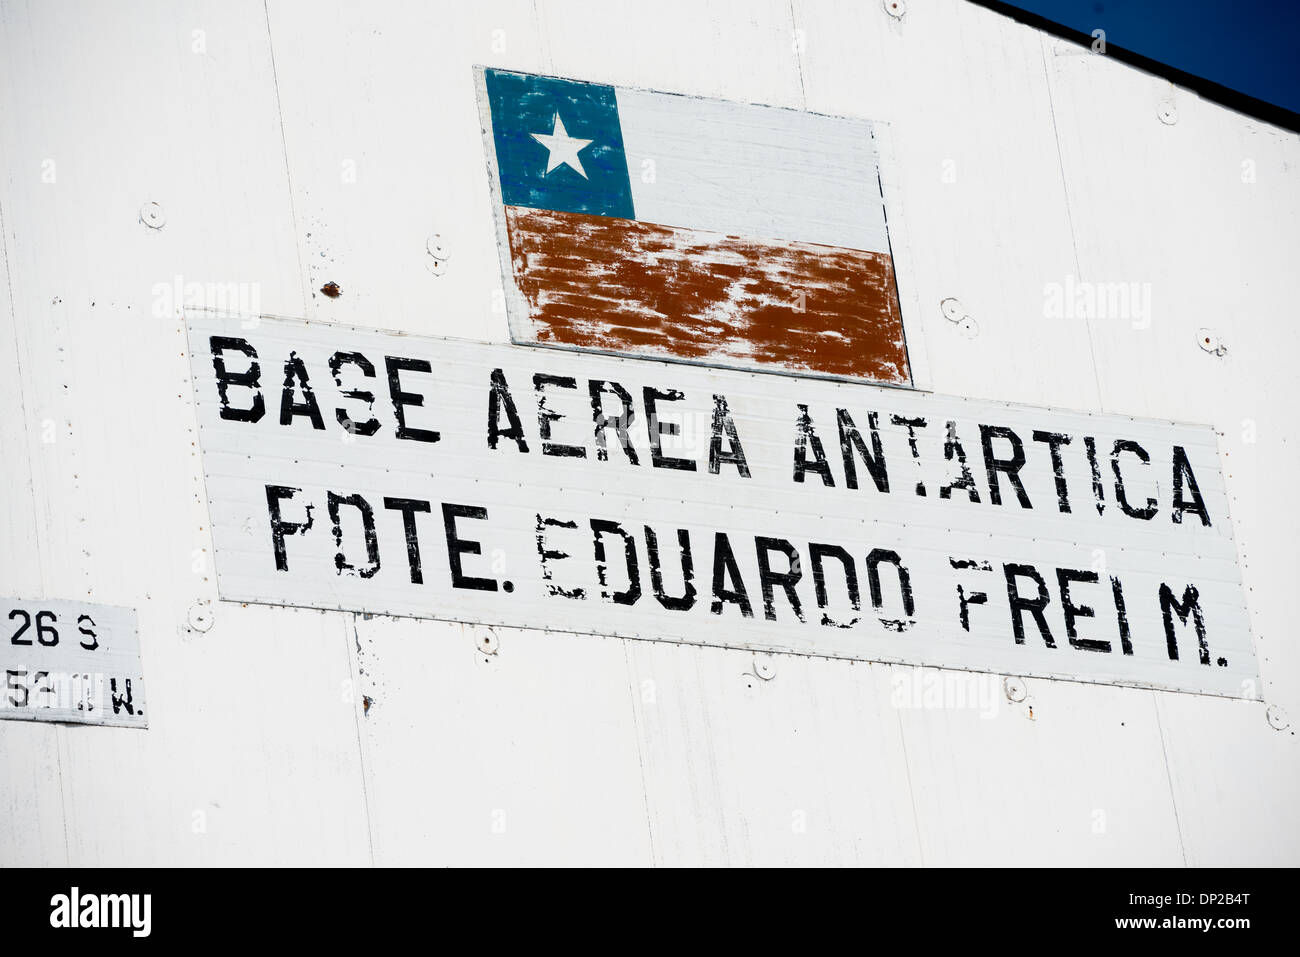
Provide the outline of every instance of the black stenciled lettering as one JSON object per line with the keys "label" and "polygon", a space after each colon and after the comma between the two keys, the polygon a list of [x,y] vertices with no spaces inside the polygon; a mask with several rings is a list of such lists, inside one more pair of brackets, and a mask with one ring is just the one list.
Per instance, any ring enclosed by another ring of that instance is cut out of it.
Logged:
{"label": "black stenciled lettering", "polygon": [[[246,339],[232,337],[212,336],[209,341],[220,404],[220,417],[229,421],[258,422],[265,414],[265,403],[260,388],[260,367],[256,350]],[[231,407],[228,388],[233,385],[253,390],[252,404],[246,408]],[[247,369],[240,372],[230,372],[226,367],[224,353],[228,350],[240,352],[251,360]]]}
{"label": "black stenciled lettering", "polygon": [[1094,618],[1094,611],[1090,606],[1074,604],[1070,592],[1070,584],[1096,584],[1100,580],[1098,572],[1061,568],[1056,570],[1060,592],[1066,632],[1070,645],[1081,650],[1109,653],[1113,650],[1110,641],[1098,639],[1082,638],[1078,636],[1077,622],[1079,618]]}
{"label": "black stenciled lettering", "polygon": [[404,392],[400,379],[401,372],[423,373],[427,374],[433,372],[430,361],[405,357],[384,356],[391,399],[397,424],[396,437],[400,439],[432,443],[440,440],[440,433],[436,430],[408,427],[406,423],[406,407],[420,408],[425,406],[423,393]]}
{"label": "black stenciled lettering", "polygon": [[[359,494],[342,496],[330,490],[327,494],[327,508],[332,524],[332,529],[336,547],[335,564],[337,573],[341,575],[346,571],[367,579],[372,577],[380,570],[380,560],[377,537],[377,532],[372,508],[367,500]],[[367,567],[359,568],[348,561],[343,550],[343,534],[340,508],[345,505],[356,509],[361,517],[367,553]]]}
{"label": "black stenciled lettering", "polygon": [[[1033,508],[1019,477],[1019,472],[1026,462],[1026,458],[1022,442],[1016,433],[1008,427],[980,425],[981,438],[991,502],[995,505],[1002,505],[1002,497],[998,473],[1005,474],[1014,491],[1022,508],[1029,509]],[[994,454],[993,439],[1002,439],[1010,443],[1012,450],[1010,458],[1000,458]]]}
{"label": "black stenciled lettering", "polygon": [[[334,352],[329,361],[329,366],[337,388],[344,397],[364,401],[367,405],[367,411],[373,413],[375,398],[374,393],[368,390],[344,389],[342,378],[342,369],[344,365],[353,365],[360,369],[363,376],[367,378],[374,378],[376,374],[374,365],[361,352]],[[380,426],[379,420],[373,416],[364,421],[358,421],[342,408],[336,408],[335,413],[337,421],[349,432],[355,435],[370,436],[375,434]]]}
{"label": "black stenciled lettering", "polygon": [[1095,439],[1091,436],[1085,436],[1084,441],[1086,453],[1090,467],[1093,492],[1098,515],[1102,515],[1104,511],[1104,490]]}
{"label": "black stenciled lettering", "polygon": [[[598,581],[602,589],[601,594],[603,599],[624,605],[633,605],[640,599],[642,592],[639,571],[639,564],[635,540],[619,523],[600,519],[591,519],[590,524],[593,533],[594,551]],[[625,568],[630,583],[624,591],[609,591],[609,578],[604,535],[617,535],[623,540]]]}
{"label": "black stenciled lettering", "polygon": [[57,646],[59,639],[58,632],[53,626],[57,621],[57,616],[55,612],[48,610],[37,611],[35,618],[37,629],[37,640],[40,645],[47,646]]}
{"label": "black stenciled lettering", "polygon": [[846,409],[837,409],[837,423],[845,476],[845,486],[851,489],[858,489],[858,480],[855,453],[861,456],[878,491],[882,493],[889,493],[889,482],[878,422],[878,413],[874,411],[869,412],[867,418],[871,439],[871,452],[867,450],[863,437]]}
{"label": "black stenciled lettering", "polygon": [[560,443],[551,441],[553,423],[567,417],[562,413],[556,412],[547,405],[548,396],[545,390],[550,387],[573,390],[577,388],[576,378],[538,373],[533,378],[535,391],[537,395],[539,431],[542,442],[542,455],[563,457],[586,458],[586,451],[584,447]]}
{"label": "black stenciled lettering", "polygon": [[[983,605],[988,603],[988,597],[986,592],[972,590],[968,595],[962,583],[958,583],[957,588],[959,603],[959,621],[965,631],[970,632],[969,605]],[[955,570],[975,569],[988,572],[992,571],[992,565],[987,561],[972,559],[960,559],[949,557],[949,565]]]}
{"label": "black stenciled lettering", "polygon": [[662,607],[669,610],[686,611],[693,607],[696,601],[696,589],[693,582],[693,560],[688,530],[678,528],[677,533],[680,556],[680,564],[684,586],[682,596],[670,596],[665,593],[657,534],[650,526],[644,526],[652,586],[656,599]]}
{"label": "black stenciled lettering", "polygon": [[482,546],[479,541],[460,538],[456,523],[461,518],[483,521],[489,517],[485,507],[442,502],[441,506],[452,588],[496,592],[499,584],[495,579],[470,576],[463,574],[462,555],[482,555]]}
{"label": "black stenciled lettering", "polygon": [[[715,394],[710,445],[709,470],[711,474],[719,474],[721,464],[730,464],[735,466],[740,477],[747,478],[751,475],[734,420],[730,413],[725,395]],[[728,442],[728,448],[724,450],[721,443],[725,434]]]}
{"label": "black stenciled lettering", "polygon": [[[1200,491],[1185,450],[1182,446],[1174,445],[1173,450],[1173,489],[1172,522],[1181,525],[1184,512],[1192,512],[1200,516],[1204,527],[1209,527],[1211,523],[1205,503]],[[1184,488],[1185,482],[1193,497],[1190,504],[1186,502]]]}
{"label": "black stenciled lettering", "polygon": [[[1023,612],[1030,612],[1047,647],[1055,648],[1056,644],[1049,628],[1044,611],[1050,599],[1046,583],[1042,576],[1032,565],[1008,563],[1003,566],[1011,612],[1015,640],[1017,644],[1025,644],[1025,631],[1023,621]],[[1036,583],[1038,594],[1033,598],[1025,598],[1019,594],[1016,579],[1019,577],[1029,577]]]}
{"label": "black stenciled lettering", "polygon": [[546,543],[546,528],[578,529],[577,522],[547,517],[537,514],[536,535],[536,543],[544,581],[546,585],[548,594],[578,600],[586,599],[586,590],[580,587],[566,588],[553,582],[554,570],[552,563],[571,557],[569,553],[548,547]]}
{"label": "black stenciled lettering", "polygon": [[1159,590],[1159,597],[1167,643],[1167,649],[1170,660],[1179,660],[1179,652],[1176,632],[1173,622],[1173,614],[1177,614],[1180,621],[1186,626],[1189,615],[1193,618],[1193,624],[1198,643],[1200,663],[1204,665],[1210,665],[1210,658],[1204,616],[1199,603],[1199,591],[1194,585],[1188,584],[1185,588],[1181,601],[1175,599],[1173,592],[1168,584],[1162,583]]}
{"label": "black stenciled lettering", "polygon": [[897,631],[902,632],[913,623],[911,619],[915,612],[915,607],[909,572],[902,562],[898,552],[889,549],[876,548],[869,553],[866,560],[869,593],[873,607],[878,614],[883,610],[884,602],[879,567],[883,562],[893,565],[897,573],[904,614],[904,619],[889,619],[881,618],[881,622]]}
{"label": "black stenciled lettering", "polygon": [[[24,669],[6,669],[5,674],[6,684],[4,689],[10,693],[6,701],[7,706],[21,708],[29,706],[30,690],[24,679],[15,684],[13,678],[27,679],[28,671]],[[21,697],[14,693],[21,692]]]}
{"label": "black stenciled lettering", "polygon": [[[727,535],[722,532],[716,532],[715,539],[712,586],[714,595],[710,613],[721,616],[724,602],[735,604],[745,618],[753,618],[753,609],[741,576],[740,571]],[[726,579],[730,580],[734,587],[728,587]]]}
{"label": "black stenciled lettering", "polygon": [[[805,474],[810,471],[821,476],[824,486],[833,487],[834,481],[830,466],[825,454],[823,443],[815,431],[807,405],[798,404],[799,414],[796,423],[796,432],[793,456],[793,480],[797,483],[804,483]],[[815,461],[808,463],[807,452],[810,447]]]}
{"label": "black stenciled lettering", "polygon": [[[291,352],[284,365],[284,378],[279,421],[281,425],[291,425],[295,416],[304,415],[309,418],[314,429],[321,430],[325,428],[319,407],[310,384],[305,365],[296,352]],[[294,395],[300,391],[303,398],[301,402],[297,401]]]}
{"label": "black stenciled lettering", "polygon": [[843,569],[848,598],[854,613],[861,610],[859,582],[854,561],[848,551],[842,546],[818,543],[809,543],[809,561],[814,583],[815,595],[818,607],[822,611],[821,624],[828,627],[849,628],[857,624],[860,618],[856,616],[847,622],[840,622],[831,617],[826,610],[829,603],[828,591],[824,568],[826,558],[835,558]]}
{"label": "black stenciled lettering", "polygon": [[[914,465],[920,466],[920,459],[916,433],[917,429],[926,427],[928,421],[922,417],[905,417],[897,415],[891,415],[891,421],[893,425],[906,427],[908,434],[908,442]],[[927,492],[923,482],[918,479],[915,488],[916,496],[925,497]]]}
{"label": "black stenciled lettering", "polygon": [[1133,648],[1131,640],[1130,625],[1127,617],[1126,606],[1121,583],[1117,577],[1111,575],[1112,592],[1115,606],[1122,653],[1126,655],[1133,655]]}
{"label": "black stenciled lettering", "polygon": [[[638,455],[630,440],[629,429],[635,418],[632,396],[620,383],[612,381],[589,380],[589,391],[593,416],[597,461],[608,461],[607,431],[613,427],[619,444],[631,465],[639,465]],[[606,394],[617,396],[621,408],[617,415],[611,416],[604,411],[604,398]]]}
{"label": "black stenciled lettering", "polygon": [[14,609],[9,612],[8,617],[11,621],[21,617],[24,623],[11,635],[11,645],[30,646],[34,643],[30,638],[24,639],[21,636],[31,627],[31,613],[24,609]]}
{"label": "black stenciled lettering", "polygon": [[1115,441],[1112,453],[1111,461],[1115,482],[1115,495],[1118,506],[1123,513],[1131,517],[1146,520],[1152,519],[1157,512],[1158,504],[1154,497],[1148,497],[1144,508],[1133,508],[1128,501],[1123,473],[1121,469],[1119,457],[1125,452],[1135,455],[1143,465],[1149,464],[1150,457],[1144,448],[1135,441],[1121,439]]}
{"label": "black stenciled lettering", "polygon": [[110,702],[115,715],[125,710],[127,714],[135,715],[136,711],[133,700],[131,678],[123,678],[123,691],[119,695],[118,688],[118,679],[114,677],[109,679]]}
{"label": "black stenciled lettering", "polygon": [[1068,487],[1064,472],[1064,465],[1061,448],[1071,443],[1072,439],[1070,435],[1038,430],[1035,430],[1032,435],[1034,441],[1047,444],[1054,474],[1055,486],[1058,498],[1058,508],[1061,513],[1071,513],[1068,494]]}
{"label": "black stenciled lettering", "polygon": [[305,506],[306,518],[300,522],[291,522],[283,520],[280,502],[290,500],[303,489],[276,485],[266,485],[265,490],[269,516],[273,550],[277,571],[288,571],[285,537],[292,534],[304,534],[311,529],[313,522],[313,507],[310,503]]}
{"label": "black stenciled lettering", "polygon": [[987,604],[987,593],[972,590],[968,596],[962,583],[958,583],[957,588],[959,603],[959,622],[965,631],[970,632],[969,613],[969,606],[975,604]]}
{"label": "black stenciled lettering", "polygon": [[659,417],[658,402],[678,402],[685,398],[684,393],[676,389],[659,390],[649,387],[643,387],[643,400],[646,408],[648,437],[650,442],[652,465],[657,468],[664,468],[688,471],[696,471],[696,464],[693,460],[665,455],[662,450],[662,435],[677,436],[682,430],[678,423],[661,421]]}
{"label": "black stenciled lettering", "polygon": [[[771,621],[777,620],[774,605],[775,585],[784,591],[786,598],[799,621],[805,621],[800,602],[795,586],[803,578],[799,556],[792,543],[785,539],[764,537],[755,538],[760,581],[765,617]],[[780,552],[786,560],[786,571],[776,571],[771,568],[770,555],[772,551]]]}
{"label": "black stenciled lettering", "polygon": [[407,550],[410,578],[411,584],[423,584],[421,556],[416,519],[417,513],[431,513],[431,503],[427,501],[402,498],[386,497],[383,500],[385,509],[399,511],[402,515],[405,539]]}
{"label": "black stenciled lettering", "polygon": [[[496,449],[500,438],[504,438],[515,442],[519,451],[525,454],[529,451],[518,412],[502,369],[496,367],[490,374],[490,387],[488,408],[487,440],[489,448]],[[506,429],[500,429],[500,416],[504,412],[510,426]]]}
{"label": "black stenciled lettering", "polygon": [[955,421],[949,420],[946,424],[946,434],[944,446],[944,456],[946,461],[951,462],[955,460],[959,464],[960,475],[951,482],[941,487],[939,493],[940,499],[949,499],[955,489],[966,490],[970,502],[979,503],[980,499],[975,480],[969,467],[964,449],[957,435]]}
{"label": "black stenciled lettering", "polygon": [[[87,644],[83,639],[79,644],[81,648],[90,651],[100,648],[97,636],[93,628],[97,628],[98,626],[90,615],[86,614],[82,614],[77,618],[78,629],[79,633],[90,639],[91,644]],[[90,628],[85,627],[84,623],[89,623]]]}

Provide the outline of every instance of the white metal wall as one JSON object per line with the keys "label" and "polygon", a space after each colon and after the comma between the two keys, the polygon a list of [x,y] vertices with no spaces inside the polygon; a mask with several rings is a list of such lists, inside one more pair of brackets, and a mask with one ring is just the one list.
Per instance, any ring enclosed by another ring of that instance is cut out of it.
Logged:
{"label": "white metal wall", "polygon": [[[475,63],[871,118],[889,123],[886,194],[902,299],[921,384],[945,393],[1214,424],[1220,441],[1266,700],[1300,717],[1300,660],[1290,607],[1300,569],[1295,410],[1300,407],[1293,280],[1300,252],[1300,142],[1291,135],[959,0],[913,0],[900,21],[870,0],[418,3],[157,2],[128,5],[0,1],[0,595],[87,599],[137,608],[152,712],[148,731],[0,721],[0,864],[233,863],[989,863],[1300,864],[1300,755],[1292,728],[1273,730],[1261,703],[1030,679],[1026,701],[996,709],[897,707],[899,683],[918,679],[915,669],[561,634],[496,628],[497,654],[482,654],[485,628],[217,602],[180,304],[161,289],[189,283],[240,283],[266,313],[495,341],[508,340],[471,67]],[[1044,283],[1083,281],[1150,283],[1153,321],[1045,319]],[[980,327],[969,339],[938,310],[956,296]],[[425,242],[436,233],[451,252],[443,276],[430,273]],[[186,625],[191,607],[209,600],[216,624],[203,634]],[[140,206],[154,201],[167,218],[161,230],[140,222]],[[1222,356],[1198,347],[1203,326],[1228,347]],[[344,289],[337,300],[315,291],[332,279]],[[1165,102],[1177,107],[1172,126],[1156,117]]]}

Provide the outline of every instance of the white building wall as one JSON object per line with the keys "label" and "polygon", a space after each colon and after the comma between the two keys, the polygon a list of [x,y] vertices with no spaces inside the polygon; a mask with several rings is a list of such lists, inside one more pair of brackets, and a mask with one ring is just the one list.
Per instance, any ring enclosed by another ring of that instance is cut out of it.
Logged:
{"label": "white building wall", "polygon": [[[424,3],[154,2],[131,5],[0,0],[0,595],[75,598],[137,608],[151,711],[148,731],[0,721],[0,864],[463,863],[1300,864],[1300,759],[1293,727],[1274,731],[1257,702],[1029,679],[1025,702],[999,701],[993,720],[970,708],[897,708],[896,691],[917,669],[582,636],[218,602],[182,317],[171,287],[236,283],[265,313],[492,341],[509,340],[471,68],[474,63],[870,118],[889,124],[885,190],[902,300],[919,384],[936,392],[1213,424],[1219,435],[1266,701],[1300,717],[1300,667],[1291,604],[1300,575],[1295,294],[1300,248],[1300,142],[1292,135],[960,0],[911,0],[901,21],[870,0]],[[1151,322],[1044,318],[1044,284],[1068,281],[1149,283]],[[938,311],[953,296],[979,324],[972,339]],[[442,276],[430,273],[426,242],[436,233],[450,252]],[[216,623],[205,633],[188,627],[190,608],[208,601]],[[161,230],[139,221],[146,202],[162,206]],[[1222,356],[1199,347],[1203,327],[1227,346]],[[1156,117],[1162,102],[1177,108],[1172,126]],[[328,280],[343,287],[338,300],[316,292]]]}

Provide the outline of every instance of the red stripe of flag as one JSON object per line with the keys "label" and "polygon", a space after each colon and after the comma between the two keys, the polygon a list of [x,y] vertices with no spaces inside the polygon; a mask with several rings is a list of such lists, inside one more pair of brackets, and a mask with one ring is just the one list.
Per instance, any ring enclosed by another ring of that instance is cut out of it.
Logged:
{"label": "red stripe of flag", "polygon": [[537,342],[735,365],[778,367],[784,371],[836,375],[909,385],[910,375],[890,254],[803,243],[759,241],[620,218],[505,206],[515,281],[527,302]]}

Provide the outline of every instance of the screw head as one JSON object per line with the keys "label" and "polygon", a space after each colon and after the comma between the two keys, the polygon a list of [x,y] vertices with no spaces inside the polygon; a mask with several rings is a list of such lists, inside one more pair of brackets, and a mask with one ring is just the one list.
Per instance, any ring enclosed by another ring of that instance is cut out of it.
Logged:
{"label": "screw head", "polygon": [[496,655],[499,650],[499,640],[497,635],[494,630],[490,628],[486,628],[476,635],[476,646],[479,651],[485,655]]}
{"label": "screw head", "polygon": [[1266,711],[1266,718],[1270,726],[1275,730],[1282,731],[1289,727],[1290,723],[1289,718],[1283,709],[1277,705],[1269,705]]}
{"label": "screw head", "polygon": [[1170,101],[1162,101],[1157,108],[1157,115],[1161,122],[1167,125],[1172,125],[1176,124],[1178,118],[1177,107]]}
{"label": "screw head", "polygon": [[214,623],[214,614],[211,608],[205,603],[195,603],[190,608],[187,615],[187,621],[190,628],[194,631],[201,633],[208,632]]}
{"label": "screw head", "polygon": [[755,655],[755,673],[757,677],[765,681],[771,681],[775,676],[774,658],[770,655]]}
{"label": "screw head", "polygon": [[166,218],[162,208],[157,202],[146,202],[140,209],[140,220],[148,227],[154,229],[161,229],[165,224]]}
{"label": "screw head", "polygon": [[960,321],[965,314],[959,301],[955,298],[950,297],[942,300],[940,304],[941,312],[948,321],[956,323]]}
{"label": "screw head", "polygon": [[906,11],[906,5],[904,0],[883,0],[883,6],[887,14],[896,19],[901,19],[904,15]]}
{"label": "screw head", "polygon": [[969,316],[964,316],[958,324],[958,330],[965,338],[972,339],[979,335],[980,328],[976,320]]}
{"label": "screw head", "polygon": [[1011,702],[1021,702],[1027,697],[1027,687],[1023,679],[1017,676],[1009,676],[1004,679],[1003,685],[1006,696]]}

